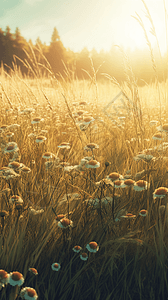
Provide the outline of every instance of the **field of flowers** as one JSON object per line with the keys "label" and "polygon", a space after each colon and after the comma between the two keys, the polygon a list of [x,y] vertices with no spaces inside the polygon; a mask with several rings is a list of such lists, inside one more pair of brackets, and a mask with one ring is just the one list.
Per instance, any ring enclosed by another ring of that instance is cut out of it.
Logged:
{"label": "field of flowers", "polygon": [[[67,69],[65,76],[58,81],[53,76],[46,78],[37,75],[32,79],[23,77],[16,68],[9,76],[1,66],[0,85],[0,220],[0,300],[26,299],[61,300],[72,299],[112,300],[135,299],[168,299],[168,205],[168,128],[167,109],[168,105],[166,97],[167,82],[153,84],[139,88],[133,78],[133,74],[127,74],[127,82],[121,85],[110,78],[98,83],[93,68],[93,74],[88,81],[78,81]],[[121,91],[123,99],[116,97]]]}

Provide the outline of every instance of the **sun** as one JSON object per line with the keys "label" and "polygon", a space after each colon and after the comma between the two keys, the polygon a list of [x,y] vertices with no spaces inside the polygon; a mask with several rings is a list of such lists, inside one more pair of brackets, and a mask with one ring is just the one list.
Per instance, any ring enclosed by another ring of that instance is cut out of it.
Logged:
{"label": "sun", "polygon": [[[137,49],[142,50],[148,48],[147,41],[145,37],[144,31],[138,20],[134,19],[139,15],[143,22],[144,27],[150,42],[153,49],[157,46],[157,41],[155,36],[151,34],[151,30],[152,26],[150,21],[147,17],[147,13],[142,1],[129,0],[124,2],[125,1],[120,0],[122,3],[122,9],[120,9],[118,5],[114,5],[110,0],[109,1],[108,11],[107,8],[102,15],[102,18],[97,19],[96,13],[93,17],[94,23],[89,27],[93,28],[89,31],[89,35],[87,41],[91,46],[94,41],[95,48],[100,49],[102,48],[107,51],[111,48],[112,45],[118,45],[125,49],[123,50],[129,49],[133,51]],[[158,5],[152,6],[150,2],[147,2],[149,10],[155,29],[158,40],[159,47],[162,54],[166,52],[166,46],[165,13],[162,4],[157,0],[152,0]]]}
{"label": "sun", "polygon": [[[147,41],[144,30],[145,30],[149,40],[153,49],[157,46],[157,40],[158,38],[158,42],[160,50],[162,54],[166,51],[166,33],[164,21],[164,18],[158,18],[157,14],[153,12],[152,19],[155,28],[156,36],[155,36],[151,33],[152,29],[152,27],[151,23],[148,18],[146,18],[145,14],[140,16],[143,22],[144,27],[144,29],[142,28],[142,27],[136,18],[138,18],[138,17],[135,12],[135,15],[131,15],[127,23],[125,24],[123,38],[122,45],[123,43],[124,48],[128,47],[133,50],[136,49],[140,49],[148,48]],[[156,38],[157,35],[157,39]]]}

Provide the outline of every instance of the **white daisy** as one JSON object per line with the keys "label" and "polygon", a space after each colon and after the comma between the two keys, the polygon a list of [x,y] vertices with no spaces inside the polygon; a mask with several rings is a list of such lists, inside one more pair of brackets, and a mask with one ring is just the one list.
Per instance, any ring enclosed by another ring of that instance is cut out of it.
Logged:
{"label": "white daisy", "polygon": [[89,252],[95,253],[99,250],[99,246],[98,245],[95,241],[90,242],[89,245],[88,243],[86,247]]}
{"label": "white daisy", "polygon": [[52,270],[57,271],[59,271],[61,267],[62,266],[58,263],[53,263],[51,266]]}
{"label": "white daisy", "polygon": [[20,297],[23,299],[28,300],[35,300],[39,297],[38,296],[35,289],[34,289],[30,287],[26,287],[22,289],[21,289],[20,293]]}
{"label": "white daisy", "polygon": [[24,282],[24,278],[22,274],[16,271],[17,272],[12,272],[8,275],[10,275],[9,278],[9,284],[13,286],[17,286],[15,285],[21,286]]}

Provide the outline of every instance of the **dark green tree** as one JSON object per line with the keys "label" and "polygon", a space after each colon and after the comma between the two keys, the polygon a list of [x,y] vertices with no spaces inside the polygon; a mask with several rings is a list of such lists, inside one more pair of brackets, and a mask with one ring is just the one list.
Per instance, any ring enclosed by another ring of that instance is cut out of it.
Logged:
{"label": "dark green tree", "polygon": [[4,58],[4,64],[5,62],[8,66],[12,67],[13,54],[14,46],[14,36],[11,32],[11,30],[9,26],[6,26],[6,28],[4,34],[4,45],[5,49]]}
{"label": "dark green tree", "polygon": [[63,60],[65,64],[66,63],[67,57],[66,50],[62,43],[56,27],[54,27],[53,33],[51,39],[50,45],[47,53],[46,56],[55,74],[63,73],[64,67],[64,66],[62,62]]}
{"label": "dark green tree", "polygon": [[4,60],[5,48],[5,42],[4,33],[2,29],[0,27],[0,62]]}

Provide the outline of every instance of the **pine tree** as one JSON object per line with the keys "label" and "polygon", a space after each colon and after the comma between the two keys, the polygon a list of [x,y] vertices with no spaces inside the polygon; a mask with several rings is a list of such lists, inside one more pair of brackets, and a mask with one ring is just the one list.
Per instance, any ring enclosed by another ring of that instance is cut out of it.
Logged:
{"label": "pine tree", "polygon": [[5,43],[4,32],[0,27],[0,62],[4,60],[5,48]]}
{"label": "pine tree", "polygon": [[6,26],[6,28],[4,34],[4,44],[5,48],[4,59],[4,63],[5,63],[9,66],[11,67],[12,65],[13,55],[14,41],[14,37],[9,26]]}
{"label": "pine tree", "polygon": [[66,62],[66,50],[61,41],[60,37],[56,28],[55,26],[53,32],[51,39],[50,45],[48,51],[48,52],[46,55],[49,62],[55,74],[58,74],[60,71],[62,74],[64,67],[62,61]]}

